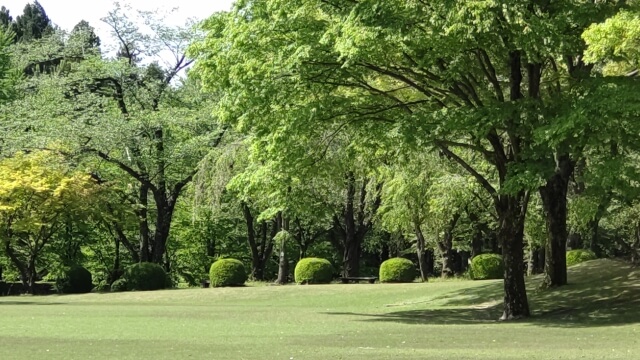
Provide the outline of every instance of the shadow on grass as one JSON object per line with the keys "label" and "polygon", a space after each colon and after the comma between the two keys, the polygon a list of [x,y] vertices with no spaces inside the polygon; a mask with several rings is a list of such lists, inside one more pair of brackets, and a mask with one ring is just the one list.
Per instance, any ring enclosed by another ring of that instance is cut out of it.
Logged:
{"label": "shadow on grass", "polygon": [[[570,284],[559,288],[544,290],[539,289],[542,277],[538,276],[527,279],[530,308],[533,316],[516,322],[546,327],[565,327],[570,328],[611,326],[640,323],[640,270],[621,262],[609,260],[597,260],[569,269]],[[438,308],[398,311],[379,314],[351,313],[329,313],[330,315],[357,316],[362,321],[385,322],[395,322],[419,325],[442,324],[484,324],[498,321],[502,311],[502,282],[492,280],[485,285],[453,291],[435,299],[444,306]]]}
{"label": "shadow on grass", "polygon": [[0,301],[0,306],[7,305],[32,305],[39,306],[58,305],[67,305],[66,303],[56,302],[45,302],[25,301]]}

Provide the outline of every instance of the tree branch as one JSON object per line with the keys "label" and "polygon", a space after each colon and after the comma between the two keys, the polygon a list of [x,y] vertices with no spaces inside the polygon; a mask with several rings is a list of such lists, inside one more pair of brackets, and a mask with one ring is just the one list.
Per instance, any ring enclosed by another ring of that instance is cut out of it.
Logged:
{"label": "tree branch", "polygon": [[436,144],[446,156],[450,159],[455,161],[475,178],[480,183],[482,187],[486,189],[495,200],[497,197],[497,190],[491,185],[487,179],[474,169],[474,168],[461,158],[450,150],[444,143],[437,141]]}
{"label": "tree branch", "polygon": [[152,183],[151,183],[146,175],[136,171],[132,168],[121,161],[110,156],[108,154],[96,149],[91,148],[87,148],[82,151],[95,154],[102,159],[117,166],[139,182],[144,185],[148,186],[151,191],[157,191],[156,186]]}

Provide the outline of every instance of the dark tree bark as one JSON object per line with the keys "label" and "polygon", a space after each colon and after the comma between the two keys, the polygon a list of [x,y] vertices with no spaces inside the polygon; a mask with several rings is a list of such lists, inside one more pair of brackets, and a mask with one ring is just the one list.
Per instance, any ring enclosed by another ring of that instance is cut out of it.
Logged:
{"label": "dark tree bark", "polygon": [[470,252],[466,251],[457,251],[457,257],[458,261],[457,265],[455,269],[456,273],[461,274],[465,272],[467,270],[470,257]]}
{"label": "dark tree bark", "polygon": [[562,286],[567,284],[566,256],[566,247],[568,235],[567,228],[567,195],[570,178],[574,168],[574,164],[568,155],[556,155],[556,166],[555,173],[539,191],[542,200],[547,230],[547,238],[543,287],[553,287]]}
{"label": "dark tree bark", "polygon": [[359,276],[359,272],[362,244],[366,235],[372,227],[373,223],[373,219],[380,205],[380,200],[379,192],[382,186],[378,183],[376,196],[369,214],[367,214],[366,204],[367,196],[367,186],[368,180],[363,181],[359,189],[359,197],[356,199],[357,186],[355,176],[353,172],[349,172],[346,177],[346,188],[345,204],[341,216],[334,215],[334,231],[337,233],[334,239],[340,239],[340,243],[338,247],[343,252],[342,277],[355,277]]}
{"label": "dark tree bark", "polygon": [[455,228],[460,217],[460,213],[456,213],[446,226],[442,240],[438,242],[438,245],[441,253],[442,259],[442,268],[441,277],[446,278],[451,277],[455,274],[454,267],[454,262],[453,239],[454,237],[453,232]]}
{"label": "dark tree bark", "polygon": [[467,215],[472,225],[472,233],[470,259],[482,253],[484,243],[483,232],[483,227],[486,227],[486,225],[480,223],[480,219],[478,215],[473,211],[467,211]]}
{"label": "dark tree bark", "polygon": [[526,212],[526,208],[528,204],[528,196],[523,193],[516,195],[502,195],[500,201],[501,206],[498,209],[499,221],[498,238],[503,250],[502,252],[504,264],[504,309],[501,320],[509,320],[526,317],[530,317],[530,313],[526,291],[524,278],[525,270],[523,248],[524,250],[524,224]]}
{"label": "dark tree bark", "polygon": [[248,204],[244,200],[241,204],[247,230],[247,239],[250,248],[252,261],[251,278],[258,281],[262,281],[266,280],[265,275],[266,267],[267,263],[271,256],[273,251],[273,239],[278,230],[279,232],[277,221],[273,221],[273,230],[270,237],[268,232],[269,224],[264,221],[259,224],[259,229],[255,230],[255,219]]}
{"label": "dark tree bark", "polygon": [[165,256],[167,249],[166,245],[170,234],[170,230],[175,206],[175,201],[170,197],[166,196],[166,193],[164,194],[155,193],[154,195],[157,206],[157,214],[156,218],[152,249],[152,262],[162,265],[165,260]]}
{"label": "dark tree bark", "polygon": [[540,247],[530,247],[528,259],[527,264],[527,275],[531,275],[538,274],[542,273],[544,271],[545,257],[545,249]]}
{"label": "dark tree bark", "polygon": [[[22,284],[29,294],[35,294],[35,283],[37,280],[37,261],[43,249],[49,242],[54,234],[60,230],[61,223],[51,218],[50,223],[56,223],[57,226],[48,227],[42,226],[36,237],[31,239],[23,239],[16,237],[10,232],[6,235],[5,244],[5,252],[14,266],[18,269]],[[12,245],[12,242],[21,242],[27,250],[24,254],[19,254]]]}
{"label": "dark tree bark", "polygon": [[299,249],[299,260],[305,258],[308,248],[317,241],[323,236],[327,235],[330,231],[326,230],[313,231],[303,225],[299,219],[296,219],[294,222],[296,229],[294,236],[295,240],[298,245]]}
{"label": "dark tree bark", "polygon": [[425,251],[425,263],[426,267],[425,272],[428,275],[434,275],[434,271],[435,261],[434,251],[430,249],[429,249]]}

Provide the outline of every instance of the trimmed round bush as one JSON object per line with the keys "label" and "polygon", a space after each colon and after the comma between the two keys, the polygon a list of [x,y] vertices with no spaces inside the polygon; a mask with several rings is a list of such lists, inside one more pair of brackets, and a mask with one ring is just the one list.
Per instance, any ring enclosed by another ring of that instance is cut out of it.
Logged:
{"label": "trimmed round bush", "polygon": [[164,289],[166,288],[167,276],[163,268],[157,264],[144,262],[132,265],[126,269],[123,277],[127,282],[129,290],[138,291],[146,291]]}
{"label": "trimmed round bush", "polygon": [[333,267],[327,259],[317,258],[303,258],[297,264],[294,273],[296,283],[301,284],[327,284],[331,282],[333,275]]}
{"label": "trimmed round bush", "polygon": [[583,262],[596,259],[597,257],[593,251],[585,249],[577,249],[575,250],[571,250],[566,253],[566,265],[569,266],[575,265]]}
{"label": "trimmed round bush", "polygon": [[405,258],[401,258],[392,258],[387,260],[382,263],[379,272],[379,279],[381,283],[406,283],[413,282],[416,277],[416,268],[412,261]]}
{"label": "trimmed round bush", "polygon": [[247,279],[247,274],[244,266],[242,262],[236,259],[220,259],[213,263],[210,269],[210,283],[211,287],[241,286],[243,286]]}
{"label": "trimmed round bush", "polygon": [[93,289],[92,276],[90,272],[85,268],[81,266],[73,266],[68,269],[65,272],[60,278],[56,279],[55,287],[58,292],[64,294],[76,294],[89,293]]}
{"label": "trimmed round bush", "polygon": [[504,274],[504,268],[502,256],[497,254],[482,254],[473,258],[471,262],[470,269],[471,278],[475,280],[498,279],[502,279]]}
{"label": "trimmed round bush", "polygon": [[111,286],[111,292],[119,292],[128,291],[128,284],[126,279],[122,278],[113,282]]}

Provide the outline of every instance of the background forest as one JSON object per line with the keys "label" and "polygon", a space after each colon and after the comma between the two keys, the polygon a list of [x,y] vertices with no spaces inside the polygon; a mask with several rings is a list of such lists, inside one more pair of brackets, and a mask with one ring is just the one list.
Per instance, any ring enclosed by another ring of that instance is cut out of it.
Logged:
{"label": "background forest", "polygon": [[640,133],[637,68],[639,64],[640,14],[635,1],[473,1],[242,1],[237,1],[232,11],[217,13],[198,26],[170,27],[156,14],[116,6],[105,19],[120,47],[115,55],[104,53],[90,23],[80,22],[69,33],[55,27],[38,1],[29,5],[15,18],[2,7],[0,46],[0,280],[22,283],[26,292],[35,292],[39,281],[54,281],[76,265],[90,270],[96,290],[107,290],[132,264],[148,262],[162,265],[174,286],[200,286],[214,261],[223,258],[240,259],[254,281],[289,283],[297,261],[309,257],[328,258],[335,270],[334,277],[377,276],[380,263],[395,256],[410,259],[424,282],[430,277],[469,277],[469,261],[481,253],[501,254],[504,267],[504,319],[529,316],[524,276],[544,273],[544,288],[567,285],[566,250],[587,249],[598,257],[620,257],[636,263],[640,249]]}

